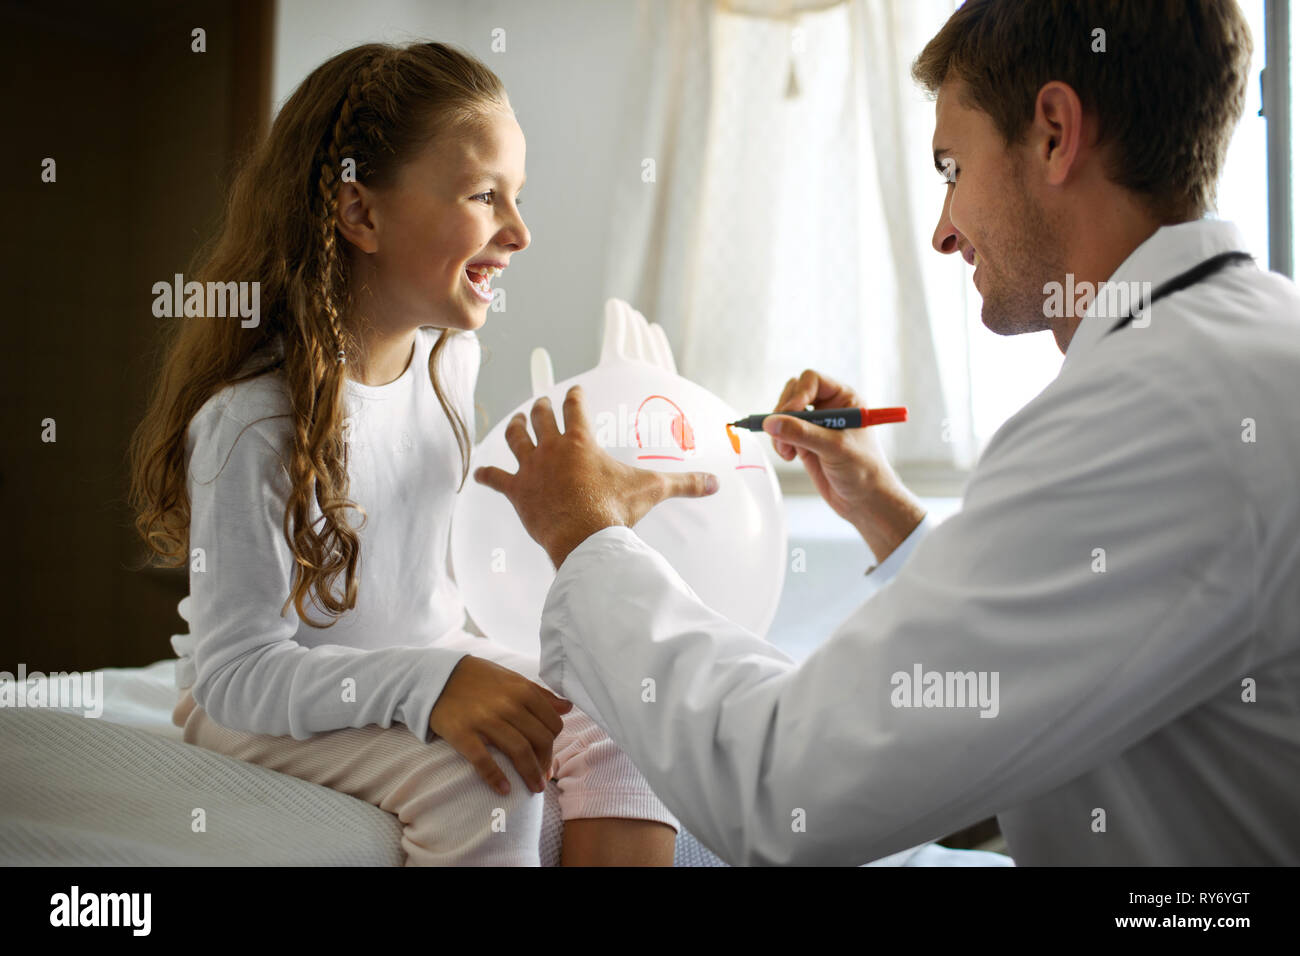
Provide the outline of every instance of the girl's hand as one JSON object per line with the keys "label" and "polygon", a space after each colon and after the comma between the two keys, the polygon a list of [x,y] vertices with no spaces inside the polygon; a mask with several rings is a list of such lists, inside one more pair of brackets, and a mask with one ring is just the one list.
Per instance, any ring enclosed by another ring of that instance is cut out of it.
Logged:
{"label": "girl's hand", "polygon": [[458,662],[430,714],[429,728],[471,762],[481,777],[503,795],[509,793],[508,779],[486,749],[489,743],[510,757],[518,771],[536,793],[543,793],[551,766],[553,741],[564,726],[560,715],[573,707],[571,703],[514,671],[485,659],[467,655]]}

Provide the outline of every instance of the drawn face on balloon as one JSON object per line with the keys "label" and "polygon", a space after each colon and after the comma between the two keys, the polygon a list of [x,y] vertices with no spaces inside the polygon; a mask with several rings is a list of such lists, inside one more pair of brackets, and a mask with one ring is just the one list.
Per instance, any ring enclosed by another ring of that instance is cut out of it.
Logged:
{"label": "drawn face on balloon", "polygon": [[[660,554],[708,606],[756,634],[765,634],[775,614],[789,557],[780,489],[772,469],[765,466],[763,435],[736,435],[732,442],[724,426],[740,417],[735,409],[702,387],[660,367],[643,362],[613,359],[574,378],[550,385],[500,421],[474,449],[472,467],[491,465],[512,472],[518,465],[504,437],[505,426],[515,413],[524,412],[543,394],[559,409],[570,386],[581,383],[597,444],[618,461],[638,468],[675,473],[701,470],[719,476],[718,493],[701,499],[678,498],[661,502],[635,525],[635,535]],[[540,652],[539,625],[555,572],[545,552],[527,535],[507,498],[473,481],[459,494],[450,538],[455,578],[467,610],[477,627],[494,641],[535,658]]]}
{"label": "drawn face on balloon", "polygon": [[687,417],[678,404],[665,396],[656,394],[646,397],[638,407],[635,424],[638,460],[673,460],[682,461],[695,452],[696,448],[694,432]]}

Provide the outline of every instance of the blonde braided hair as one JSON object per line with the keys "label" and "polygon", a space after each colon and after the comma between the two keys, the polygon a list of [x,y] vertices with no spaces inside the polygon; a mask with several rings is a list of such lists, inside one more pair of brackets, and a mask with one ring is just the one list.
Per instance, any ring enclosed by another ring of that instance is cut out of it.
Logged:
{"label": "blonde braided hair", "polygon": [[[322,257],[320,287],[321,305],[330,323],[337,349],[337,360],[342,365],[345,361],[345,350],[339,310],[336,304],[336,290],[347,288],[342,257],[338,255],[336,240],[336,222],[339,186],[343,160],[348,157],[357,134],[356,116],[368,93],[395,57],[388,51],[380,49],[368,65],[357,73],[341,103],[328,144],[319,164],[318,191]],[[367,170],[358,169],[358,179],[365,181]]]}
{"label": "blonde braided hair", "polygon": [[[354,160],[358,181],[379,189],[394,182],[398,170],[433,139],[509,104],[501,82],[487,67],[469,55],[440,43],[365,44],[336,55],[311,73],[283,106],[267,138],[246,161],[232,186],[223,227],[212,252],[194,273],[200,281],[240,278],[260,281],[262,322],[251,330],[223,320],[177,323],[147,414],[133,437],[131,498],[139,531],[155,563],[177,566],[189,557],[189,508],[185,444],[189,421],[208,399],[229,385],[277,370],[282,377],[292,420],[292,447],[284,468],[289,484],[282,528],[295,562],[291,592],[280,613],[291,605],[312,626],[327,627],[356,601],[360,538],[347,519],[347,508],[366,513],[348,499],[347,443],[343,428],[346,354],[357,351],[347,260],[339,246],[336,222],[343,160]],[[438,373],[438,357],[455,332],[444,332],[430,353],[427,373],[462,452],[462,488],[468,473],[470,442],[467,426],[445,394]],[[307,619],[306,600],[332,620],[321,624]],[[334,583],[344,577],[343,596],[334,595]],[[312,521],[313,499],[321,515]]]}

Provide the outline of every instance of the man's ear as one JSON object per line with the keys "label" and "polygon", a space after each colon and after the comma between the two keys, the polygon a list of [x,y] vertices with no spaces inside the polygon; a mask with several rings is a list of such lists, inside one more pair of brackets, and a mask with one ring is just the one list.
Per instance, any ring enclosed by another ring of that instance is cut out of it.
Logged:
{"label": "man's ear", "polygon": [[379,246],[376,217],[375,194],[362,184],[354,182],[342,182],[339,186],[338,199],[337,226],[342,236],[364,253],[375,253]]}
{"label": "man's ear", "polygon": [[1045,182],[1049,185],[1062,185],[1069,177],[1086,145],[1086,135],[1082,105],[1077,93],[1068,84],[1053,80],[1041,88],[1036,99],[1031,135],[1035,157],[1045,169]]}

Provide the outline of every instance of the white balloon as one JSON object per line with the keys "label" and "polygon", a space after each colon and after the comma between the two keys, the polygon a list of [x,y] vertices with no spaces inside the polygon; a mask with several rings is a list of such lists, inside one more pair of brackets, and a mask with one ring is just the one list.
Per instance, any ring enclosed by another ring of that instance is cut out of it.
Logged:
{"label": "white balloon", "polygon": [[[786,569],[787,534],[780,489],[761,434],[725,427],[742,416],[713,394],[667,369],[657,346],[647,362],[608,350],[598,367],[545,389],[562,432],[564,395],[574,384],[582,385],[589,421],[598,443],[616,459],[637,467],[670,472],[704,471],[718,475],[719,491],[699,499],[670,498],[655,506],[632,530],[660,553],[705,603],[761,637],[766,634],[777,609]],[[528,417],[536,395],[498,423],[473,451],[470,477],[458,499],[450,538],[454,573],[469,614],[486,636],[517,651],[538,657],[540,618],[555,572],[544,550],[528,536],[508,498],[473,479],[473,470],[490,464],[513,474],[519,466],[503,437],[506,424],[520,410]]]}

